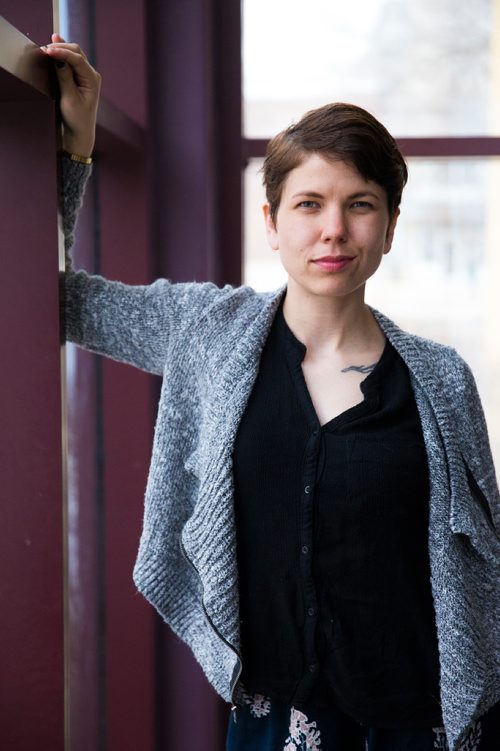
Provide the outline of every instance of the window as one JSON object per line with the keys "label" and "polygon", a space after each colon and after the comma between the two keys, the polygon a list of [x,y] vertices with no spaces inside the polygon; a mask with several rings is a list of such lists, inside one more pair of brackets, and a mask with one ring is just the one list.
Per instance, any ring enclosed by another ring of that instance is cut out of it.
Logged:
{"label": "window", "polygon": [[500,463],[500,358],[496,341],[496,322],[500,316],[500,302],[493,280],[499,278],[500,224],[496,202],[500,180],[500,139],[500,117],[495,86],[500,74],[500,37],[493,16],[499,7],[484,0],[474,4],[424,1],[416,4],[408,0],[363,0],[355,4],[312,0],[305,7],[280,0],[244,2],[244,104],[246,151],[250,158],[245,174],[245,281],[259,289],[271,289],[286,282],[280,263],[267,246],[260,206],[265,201],[259,173],[267,139],[315,106],[331,101],[351,101],[372,111],[400,141],[409,162],[410,179],[403,200],[393,248],[367,287],[367,301],[409,330],[455,347],[472,366],[483,398],[494,455]]}

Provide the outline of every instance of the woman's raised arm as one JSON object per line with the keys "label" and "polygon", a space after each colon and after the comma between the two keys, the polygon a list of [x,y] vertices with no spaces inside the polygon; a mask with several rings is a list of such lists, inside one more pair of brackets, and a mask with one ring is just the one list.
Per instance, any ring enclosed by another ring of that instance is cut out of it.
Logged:
{"label": "woman's raised arm", "polygon": [[[151,372],[161,374],[177,335],[189,340],[189,330],[218,291],[212,284],[175,284],[163,279],[149,285],[137,286],[127,285],[79,270],[73,270],[69,251],[71,247],[76,220],[91,167],[84,163],[61,156],[61,189],[60,201],[65,237],[67,264],[63,288],[66,335],[68,340],[93,351]],[[64,126],[63,147],[67,153],[89,158],[94,147],[97,109],[102,76],[92,67],[78,44],[66,43],[59,35],[52,35],[52,43],[41,49],[55,61],[60,88],[60,107]]]}

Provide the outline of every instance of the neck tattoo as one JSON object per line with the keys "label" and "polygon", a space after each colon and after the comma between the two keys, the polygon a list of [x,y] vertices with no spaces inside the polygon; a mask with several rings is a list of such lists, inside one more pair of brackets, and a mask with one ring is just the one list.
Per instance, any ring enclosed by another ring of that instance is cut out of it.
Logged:
{"label": "neck tattoo", "polygon": [[352,365],[342,369],[341,370],[342,373],[355,372],[363,374],[367,374],[371,373],[374,369],[378,363],[374,363],[369,365]]}

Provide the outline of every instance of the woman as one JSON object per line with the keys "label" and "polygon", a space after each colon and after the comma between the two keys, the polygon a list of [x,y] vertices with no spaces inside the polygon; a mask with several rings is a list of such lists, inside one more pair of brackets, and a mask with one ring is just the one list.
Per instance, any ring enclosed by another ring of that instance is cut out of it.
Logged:
{"label": "woman", "polygon": [[[361,108],[337,103],[313,111],[271,141],[264,168],[267,201],[264,212],[268,241],[288,272],[287,289],[268,294],[207,284],[172,284],[162,279],[149,286],[132,287],[73,271],[68,258],[66,318],[68,337],[82,346],[164,376],[147,490],[144,526],[134,577],[138,587],[191,649],[217,692],[235,705],[226,748],[247,751],[310,749],[387,751],[440,748],[493,750],[500,685],[498,670],[498,491],[479,397],[470,370],[453,350],[408,334],[364,303],[364,285],[390,250],[407,173],[403,157],[385,128]],[[69,248],[93,146],[99,79],[79,48],[55,36],[45,52],[57,62],[65,129],[63,167],[63,212]]]}

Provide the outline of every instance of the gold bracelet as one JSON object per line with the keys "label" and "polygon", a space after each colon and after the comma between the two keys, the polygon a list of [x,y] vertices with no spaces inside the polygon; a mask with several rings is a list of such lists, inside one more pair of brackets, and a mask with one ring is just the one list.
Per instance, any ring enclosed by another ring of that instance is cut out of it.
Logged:
{"label": "gold bracelet", "polygon": [[92,157],[87,157],[76,154],[70,153],[65,151],[64,154],[72,161],[83,164],[87,165],[91,165],[93,161]]}

